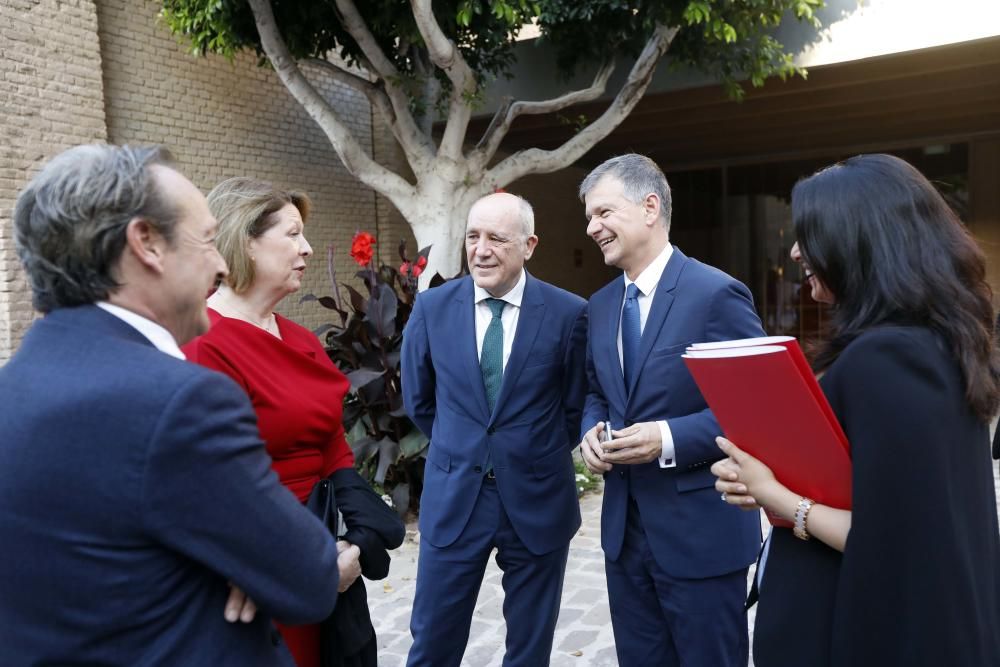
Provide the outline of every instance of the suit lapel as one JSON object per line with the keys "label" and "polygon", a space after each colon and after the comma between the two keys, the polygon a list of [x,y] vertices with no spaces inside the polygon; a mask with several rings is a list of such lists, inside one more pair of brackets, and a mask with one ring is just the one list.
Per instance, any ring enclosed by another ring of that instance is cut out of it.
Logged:
{"label": "suit lapel", "polygon": [[601,346],[603,348],[601,353],[605,355],[605,366],[610,369],[613,377],[613,385],[619,396],[619,404],[624,405],[627,396],[621,360],[619,356],[617,343],[624,295],[624,276],[616,281],[603,305],[606,309],[598,321],[603,321],[606,328],[606,334],[609,344]]}
{"label": "suit lapel", "polygon": [[465,374],[470,380],[469,384],[472,388],[473,398],[484,417],[484,422],[489,419],[489,410],[478,355],[475,322],[475,307],[472,277],[466,277],[456,300],[458,311],[458,319],[456,330],[458,345],[458,356],[465,367]]}
{"label": "suit lapel", "polygon": [[527,274],[518,321],[510,355],[505,368],[497,401],[498,410],[493,414],[493,420],[501,408],[507,403],[528,358],[542,323],[546,306],[537,281]]}
{"label": "suit lapel", "polygon": [[628,389],[628,395],[632,396],[648,357],[663,327],[674,300],[673,291],[677,284],[683,265],[688,259],[675,247],[655,289],[655,293],[640,341],[640,346],[637,361],[638,372],[634,373],[632,385]]}

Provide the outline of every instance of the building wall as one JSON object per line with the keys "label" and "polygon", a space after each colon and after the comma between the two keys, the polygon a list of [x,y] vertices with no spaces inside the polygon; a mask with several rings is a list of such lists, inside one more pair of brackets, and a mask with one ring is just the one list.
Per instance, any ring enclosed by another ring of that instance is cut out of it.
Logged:
{"label": "building wall", "polygon": [[20,270],[13,245],[11,220],[17,194],[48,157],[72,145],[106,139],[100,52],[97,33],[97,13],[93,2],[84,0],[1,0],[0,5],[0,122],[0,364],[9,357],[34,318],[28,290]]}
{"label": "building wall", "polygon": [[994,291],[994,306],[1000,305],[1000,136],[970,141],[969,149],[969,227],[987,256],[987,279]]}
{"label": "building wall", "polygon": [[[354,231],[374,228],[377,212],[375,192],[359,184],[344,168],[326,136],[287,91],[269,67],[258,67],[254,55],[244,53],[230,62],[220,56],[193,57],[157,17],[161,4],[150,0],[98,0],[98,18],[104,73],[108,139],[112,143],[160,143],[172,150],[181,171],[206,193],[217,183],[232,176],[248,176],[268,180],[282,187],[306,191],[315,205],[305,233],[314,250],[301,292],[286,299],[277,310],[310,328],[328,320],[328,312],[314,302],[299,303],[300,296],[311,292],[321,295],[330,293],[326,262],[328,246],[333,245],[338,278],[353,276],[355,268],[347,253]],[[363,146],[372,149],[371,110],[365,98],[344,85],[330,81],[319,69],[306,68],[306,74],[346,121]]]}
{"label": "building wall", "polygon": [[587,298],[621,271],[605,266],[599,247],[585,234],[587,225],[583,205],[577,195],[579,185],[589,170],[570,167],[554,173],[528,176],[506,187],[509,192],[522,196],[532,205],[535,213],[535,229],[540,241],[527,267],[534,276]]}

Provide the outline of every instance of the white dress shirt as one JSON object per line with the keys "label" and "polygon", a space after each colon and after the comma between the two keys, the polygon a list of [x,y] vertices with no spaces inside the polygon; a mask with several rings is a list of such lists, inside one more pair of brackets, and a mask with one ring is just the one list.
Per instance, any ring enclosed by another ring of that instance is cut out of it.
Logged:
{"label": "white dress shirt", "polygon": [[155,322],[119,306],[103,301],[94,304],[123,321],[134,328],[146,338],[159,350],[178,359],[184,360],[187,358],[180,349],[172,335],[163,327]]}
{"label": "white dress shirt", "polygon": [[489,298],[498,298],[508,302],[501,315],[501,321],[503,329],[503,346],[502,369],[505,371],[512,347],[513,340],[516,329],[526,281],[526,272],[522,268],[519,280],[512,289],[502,296],[495,297],[479,286],[474,285],[475,312],[475,323],[477,346],[477,358],[481,359],[483,342],[487,328],[493,316],[489,306],[484,302]]}
{"label": "white dress shirt", "polygon": [[[635,281],[630,280],[627,275],[623,275],[626,288],[634,282],[638,290],[637,300],[640,313],[640,332],[644,331],[645,326],[660,278],[673,252],[672,245],[668,243],[662,252],[637,277]],[[676,467],[674,444],[669,426],[666,420],[661,420],[657,422],[660,429],[662,445],[659,463],[661,468]],[[617,341],[619,359],[622,369],[622,351],[621,320],[619,320],[619,327]],[[624,308],[624,296],[621,307]]]}

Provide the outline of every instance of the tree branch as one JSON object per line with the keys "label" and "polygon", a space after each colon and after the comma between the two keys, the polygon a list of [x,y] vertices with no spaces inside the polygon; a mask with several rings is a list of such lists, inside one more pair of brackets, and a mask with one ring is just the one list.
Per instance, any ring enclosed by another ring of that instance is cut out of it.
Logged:
{"label": "tree branch", "polygon": [[375,162],[364,150],[343,121],[331,106],[304,76],[280,35],[268,0],[249,0],[263,48],[280,79],[288,90],[323,130],[330,140],[335,150],[349,172],[364,183],[393,200],[412,197],[416,189],[398,175]]}
{"label": "tree branch", "polygon": [[389,100],[384,91],[369,80],[361,76],[354,74],[340,66],[322,58],[309,58],[302,62],[321,68],[332,78],[336,81],[346,85],[364,94],[372,104],[376,104],[376,98],[381,98],[381,104],[390,105]]}
{"label": "tree branch", "polygon": [[609,79],[614,69],[614,59],[609,59],[599,69],[591,85],[587,88],[571,92],[556,98],[544,101],[516,102],[509,98],[498,108],[490,124],[471,157],[480,168],[485,168],[492,159],[515,119],[520,115],[538,115],[555,112],[576,104],[592,101],[604,94]]}
{"label": "tree branch", "polygon": [[452,84],[448,118],[443,136],[438,151],[438,155],[457,162],[463,158],[462,151],[468,124],[471,118],[471,108],[467,99],[475,93],[476,83],[475,75],[455,45],[444,33],[434,16],[431,5],[431,0],[411,0],[411,5],[417,27],[426,45],[428,54],[433,64],[445,72]]}
{"label": "tree branch", "polygon": [[413,44],[410,48],[410,56],[414,63],[414,68],[417,74],[420,86],[423,106],[423,114],[418,122],[421,129],[427,136],[432,136],[435,107],[440,90],[440,83],[437,78],[434,66],[429,61],[427,51]]}
{"label": "tree branch", "polygon": [[489,188],[502,187],[530,173],[548,173],[565,167],[579,159],[598,142],[610,134],[628,115],[641,98],[649,84],[657,64],[677,33],[678,28],[658,25],[633,66],[627,80],[610,105],[600,117],[555,150],[528,149],[518,152],[503,160],[485,174],[484,181]]}
{"label": "tree branch", "polygon": [[391,59],[388,58],[369,29],[352,0],[336,0],[335,5],[344,29],[351,35],[363,53],[366,67],[381,83],[394,111],[391,115],[383,113],[383,116],[403,150],[415,173],[420,173],[427,168],[434,155],[434,146],[429,132],[425,132],[416,122],[410,110],[409,98],[404,90],[397,84],[401,80],[401,76]]}

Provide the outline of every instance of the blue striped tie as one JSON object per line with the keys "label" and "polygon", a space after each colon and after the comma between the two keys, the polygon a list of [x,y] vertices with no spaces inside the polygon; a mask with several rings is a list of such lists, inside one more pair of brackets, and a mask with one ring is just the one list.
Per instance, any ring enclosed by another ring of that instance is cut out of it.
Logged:
{"label": "blue striped tie", "polygon": [[630,388],[636,371],[641,335],[641,326],[639,305],[637,300],[638,289],[634,282],[626,287],[626,297],[621,317],[622,362],[626,388]]}
{"label": "blue striped tie", "polygon": [[503,299],[487,298],[486,303],[492,314],[492,318],[486,330],[483,341],[480,363],[489,408],[492,415],[500,388],[503,374],[503,355],[504,343],[501,316],[506,303]]}

